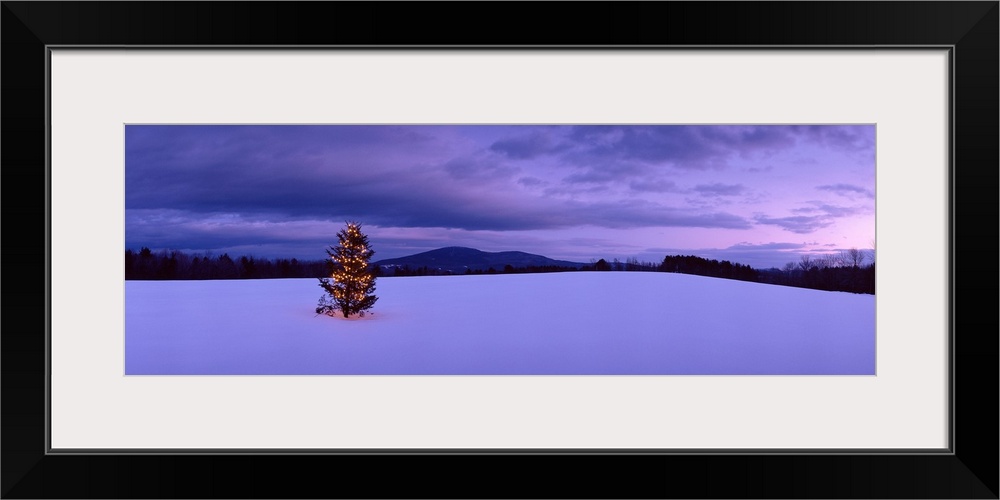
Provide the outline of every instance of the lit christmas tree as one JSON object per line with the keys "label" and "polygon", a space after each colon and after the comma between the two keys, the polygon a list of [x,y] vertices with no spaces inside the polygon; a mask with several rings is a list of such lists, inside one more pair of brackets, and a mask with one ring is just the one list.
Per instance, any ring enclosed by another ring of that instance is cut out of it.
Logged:
{"label": "lit christmas tree", "polygon": [[369,268],[369,261],[375,252],[370,247],[367,236],[362,233],[360,223],[348,222],[346,227],[337,233],[339,245],[328,249],[330,277],[320,278],[320,286],[327,292],[321,297],[316,310],[317,314],[335,316],[338,310],[347,318],[354,313],[364,317],[366,311],[372,307],[378,298],[373,293],[375,289],[375,272]]}

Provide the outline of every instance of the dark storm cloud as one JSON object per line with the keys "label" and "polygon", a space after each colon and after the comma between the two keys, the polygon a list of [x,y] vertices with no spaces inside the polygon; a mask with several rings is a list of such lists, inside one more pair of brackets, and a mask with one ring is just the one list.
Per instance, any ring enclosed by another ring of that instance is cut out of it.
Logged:
{"label": "dark storm cloud", "polygon": [[[476,189],[539,185],[544,181],[534,175],[515,178],[520,170],[483,150],[453,155],[447,127],[312,126],[129,126],[126,130],[126,209],[166,208],[194,213],[239,213],[283,219],[336,219],[363,216],[372,223],[388,225],[458,227],[469,229],[504,229],[521,225],[532,228],[572,224],[572,213],[529,216],[517,208],[525,203],[514,196],[485,198]],[[606,192],[608,183],[622,183],[637,191],[664,192],[675,189],[671,181],[655,177],[647,161],[665,160],[702,165],[735,150],[749,151],[786,146],[789,134],[786,128],[662,126],[614,127],[593,126],[564,129],[571,145],[555,147],[550,128],[530,128],[512,138],[491,142],[490,150],[520,158],[560,148],[567,151],[563,159],[583,154],[590,164],[571,167],[577,170],[562,177],[564,184],[593,184],[591,193]],[[704,195],[736,195],[742,189],[736,184],[705,184],[695,188]],[[622,220],[645,220],[644,213],[621,214]],[[558,211],[559,207],[532,202],[534,206]],[[622,221],[601,217],[612,227]],[[510,214],[525,214],[526,220],[514,220]],[[722,219],[724,228],[733,226],[729,219]]]}
{"label": "dark storm cloud", "polygon": [[664,126],[595,126],[577,127],[569,135],[589,158],[615,158],[656,163],[668,162],[677,168],[692,169],[718,168],[724,166],[722,160],[733,154],[745,156],[764,151],[787,148],[794,145],[795,140],[789,129],[782,127],[756,126],[699,126],[668,125]]}
{"label": "dark storm cloud", "polygon": [[[743,172],[760,158],[804,141],[813,143],[864,144],[865,134],[847,130],[835,133],[790,127],[708,126],[207,126],[127,126],[125,133],[126,244],[186,248],[281,247],[304,241],[311,245],[329,236],[330,225],[354,219],[379,228],[407,229],[400,242],[427,228],[481,231],[575,230],[583,233],[591,228],[687,227],[744,230],[768,223],[799,233],[824,228],[833,218],[873,210],[816,203],[795,214],[784,198],[758,210],[772,214],[791,213],[792,217],[753,216],[742,207],[750,200],[734,198],[759,191],[759,178]],[[845,195],[864,196],[864,185],[832,175],[819,190]],[[722,203],[744,212],[729,213],[718,209]],[[698,193],[685,201],[673,193]],[[801,150],[796,153],[807,158],[812,152]],[[788,164],[788,156],[774,163]]]}
{"label": "dark storm cloud", "polygon": [[465,180],[492,180],[508,178],[516,174],[520,169],[486,158],[460,157],[449,161],[444,164],[443,169],[456,179]]}
{"label": "dark storm cloud", "polygon": [[385,143],[406,144],[416,151],[421,150],[426,140],[410,130],[389,127],[221,126],[131,126],[126,128],[126,208],[169,208],[196,211],[276,211],[289,215],[307,215],[312,207],[320,208],[336,189],[342,193],[355,188],[374,188],[377,184],[398,182],[391,178],[369,177],[365,159]]}
{"label": "dark storm cloud", "polygon": [[874,152],[876,130],[874,125],[810,125],[808,126],[793,126],[787,127],[791,132],[828,147],[846,150],[851,150],[866,153]]}
{"label": "dark storm cloud", "polygon": [[[509,176],[514,170],[499,163],[465,158],[433,162],[435,147],[428,150],[425,138],[405,128],[354,127],[128,127],[126,141],[126,209],[167,209],[184,211],[193,217],[232,213],[248,217],[277,220],[315,219],[332,220],[360,217],[376,225],[509,228],[518,222],[504,219],[495,207],[487,206],[468,189],[459,189],[447,179],[476,180]],[[386,151],[387,144],[399,154]]]}
{"label": "dark storm cloud", "polygon": [[635,163],[625,163],[612,162],[588,168],[576,173],[568,175],[561,180],[565,183],[571,184],[584,183],[598,183],[623,182],[632,178],[646,176],[649,171],[648,167]]}
{"label": "dark storm cloud", "polygon": [[208,216],[172,210],[133,210],[126,214],[126,247],[136,249],[140,247],[184,249],[267,246],[293,242],[298,244],[311,243],[313,247],[329,239],[329,235],[322,231],[314,230],[316,222],[308,221],[270,223],[266,221],[234,215],[222,215]]}
{"label": "dark storm cloud", "polygon": [[620,162],[669,163],[674,167],[701,169],[706,168],[711,162],[727,152],[724,148],[703,139],[696,128],[681,126],[650,127],[646,126],[625,127],[605,126],[574,127],[569,137],[574,143],[574,150],[566,156],[570,162],[600,170],[602,166],[614,161]]}
{"label": "dark storm cloud", "polygon": [[568,145],[556,143],[550,133],[544,129],[535,129],[529,133],[503,139],[494,142],[489,149],[494,152],[501,153],[512,159],[522,160],[535,158],[542,155],[554,153],[565,149]]}
{"label": "dark storm cloud", "polygon": [[786,149],[795,145],[796,139],[787,127],[763,126],[728,126],[726,127],[700,127],[696,128],[702,135],[703,139],[713,143],[723,144],[735,151],[742,157],[750,157],[757,153]]}
{"label": "dark storm cloud", "polygon": [[659,126],[579,126],[571,128],[565,138],[565,143],[570,145],[558,157],[561,164],[575,171],[562,179],[567,183],[598,183],[615,182],[630,183],[635,191],[662,192],[667,180],[662,177],[673,171],[703,172],[710,170],[726,170],[733,159],[754,160],[759,156],[794,147],[798,137],[789,127],[760,126],[703,126],[663,125]]}
{"label": "dark storm cloud", "polygon": [[126,209],[168,209],[182,211],[194,218],[226,213],[267,220],[326,220],[363,219],[369,224],[409,227],[449,227],[471,229],[526,229],[574,225],[573,212],[535,213],[514,196],[498,197],[487,182],[510,178],[518,170],[492,158],[469,155],[450,158],[440,150],[449,146],[443,139],[428,149],[425,137],[404,128],[353,127],[129,127],[126,139]]}

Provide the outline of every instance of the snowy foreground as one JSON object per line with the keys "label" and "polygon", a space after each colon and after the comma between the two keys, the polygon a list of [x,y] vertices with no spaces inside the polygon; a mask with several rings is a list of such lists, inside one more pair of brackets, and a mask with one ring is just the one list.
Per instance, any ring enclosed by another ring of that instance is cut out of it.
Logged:
{"label": "snowy foreground", "polygon": [[380,278],[377,282],[378,303],[364,319],[318,316],[313,311],[322,291],[316,279],[193,281],[126,281],[125,286],[125,374],[246,374],[519,375],[818,374],[875,374],[875,297],[666,273],[614,272],[577,272],[571,273]]}

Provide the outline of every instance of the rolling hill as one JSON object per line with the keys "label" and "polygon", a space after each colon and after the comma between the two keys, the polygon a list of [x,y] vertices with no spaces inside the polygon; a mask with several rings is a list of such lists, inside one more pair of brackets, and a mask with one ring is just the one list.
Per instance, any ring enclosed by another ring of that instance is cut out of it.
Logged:
{"label": "rolling hill", "polygon": [[468,269],[484,271],[492,268],[500,272],[507,264],[516,268],[532,266],[554,266],[578,268],[587,265],[582,263],[551,259],[547,257],[518,251],[492,252],[486,252],[471,248],[455,246],[442,248],[399,258],[378,260],[372,264],[388,270],[397,267],[408,267],[412,269],[418,269],[424,267],[434,270],[447,271],[454,273],[465,273]]}

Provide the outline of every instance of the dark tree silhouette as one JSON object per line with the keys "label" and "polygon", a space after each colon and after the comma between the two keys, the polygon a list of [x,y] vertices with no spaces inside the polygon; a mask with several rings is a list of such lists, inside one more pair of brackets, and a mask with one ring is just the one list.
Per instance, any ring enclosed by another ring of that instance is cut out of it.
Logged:
{"label": "dark tree silhouette", "polygon": [[339,245],[326,250],[330,258],[328,265],[330,277],[319,278],[320,285],[326,293],[322,296],[316,309],[316,313],[335,316],[338,310],[346,319],[353,313],[363,317],[366,311],[372,307],[378,298],[373,293],[375,289],[375,274],[369,263],[375,252],[370,247],[367,236],[361,232],[361,225],[355,222],[348,222],[346,227],[337,233]]}
{"label": "dark tree silhouette", "polygon": [[599,271],[611,271],[612,269],[611,265],[607,263],[607,260],[603,259],[598,260],[594,266],[594,270]]}
{"label": "dark tree silhouette", "polygon": [[860,268],[865,260],[864,252],[856,248],[851,248],[851,249],[844,251],[841,255],[844,265],[856,268]]}

